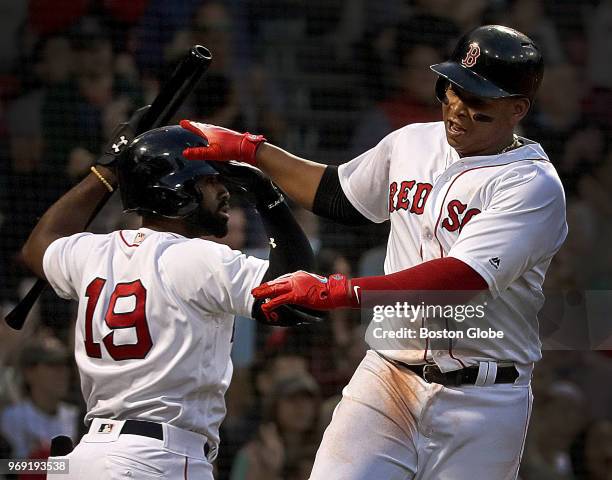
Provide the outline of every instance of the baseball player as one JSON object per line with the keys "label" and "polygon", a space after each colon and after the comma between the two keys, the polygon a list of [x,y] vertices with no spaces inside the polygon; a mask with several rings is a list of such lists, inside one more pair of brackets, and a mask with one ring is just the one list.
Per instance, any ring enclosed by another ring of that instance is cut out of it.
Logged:
{"label": "baseball player", "polygon": [[[267,312],[287,302],[325,310],[344,307],[359,308],[363,292],[374,290],[421,290],[482,292],[487,315],[474,326],[491,326],[503,333],[503,339],[454,339],[403,338],[380,345],[367,335],[371,348],[346,387],[317,454],[311,479],[514,479],[517,475],[532,404],[530,381],[533,365],[541,356],[536,314],[543,304],[542,284],[548,265],[567,235],[564,192],[556,171],[539,143],[517,136],[513,131],[530,108],[543,75],[543,61],[537,46],[526,36],[510,28],[492,25],[476,28],[460,39],[449,61],[431,67],[439,76],[434,90],[442,105],[443,122],[408,125],[388,135],[375,147],[338,168],[301,159],[251,136],[185,120],[180,125],[207,138],[211,146],[186,150],[185,155],[193,160],[237,158],[259,166],[292,198],[319,215],[353,225],[391,220],[384,276],[348,279],[338,273],[326,278],[300,271],[255,288],[255,298],[272,299],[263,307]],[[388,329],[409,325],[409,321],[396,315],[389,320]],[[420,317],[423,327],[429,319]]]}
{"label": "baseball player", "polygon": [[[135,138],[109,166],[93,166],[92,173],[55,203],[39,221],[22,250],[27,264],[37,275],[46,278],[60,297],[79,301],[75,341],[75,355],[87,408],[86,421],[90,429],[75,450],[68,454],[70,474],[50,478],[76,479],[155,478],[183,478],[212,479],[212,462],[217,455],[220,424],[225,414],[224,394],[232,376],[231,350],[234,314],[264,320],[260,301],[255,301],[249,292],[262,281],[305,266],[312,268],[313,253],[306,238],[274,185],[253,166],[235,164],[192,163],[182,156],[183,148],[207,145],[201,138],[176,125],[152,130]],[[238,186],[251,194],[268,234],[273,238],[269,261],[248,257],[221,244],[199,238],[206,235],[223,236],[227,233],[229,194],[225,184]],[[118,183],[125,210],[142,214],[142,228],[99,235],[77,232]],[[276,310],[275,325],[297,324],[299,311]]]}

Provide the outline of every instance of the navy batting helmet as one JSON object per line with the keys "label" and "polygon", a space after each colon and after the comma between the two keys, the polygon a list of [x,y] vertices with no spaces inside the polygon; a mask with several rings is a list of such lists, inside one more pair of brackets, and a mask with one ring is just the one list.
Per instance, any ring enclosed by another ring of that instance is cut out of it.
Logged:
{"label": "navy batting helmet", "polygon": [[125,212],[150,213],[172,218],[184,218],[197,210],[201,201],[201,194],[196,185],[197,178],[207,175],[217,175],[218,173],[211,164],[205,161],[189,161],[181,154],[186,147],[207,146],[207,142],[197,135],[177,125],[150,130],[136,137],[128,147],[124,149],[117,161],[117,169],[119,185],[124,209]]}
{"label": "navy batting helmet", "polygon": [[449,82],[476,96],[492,98],[525,97],[532,101],[543,77],[544,63],[539,49],[529,37],[513,29],[497,25],[489,25],[476,28],[463,36],[459,41],[449,61],[429,67],[440,76],[436,84],[436,95],[440,101],[444,101],[446,88]]}

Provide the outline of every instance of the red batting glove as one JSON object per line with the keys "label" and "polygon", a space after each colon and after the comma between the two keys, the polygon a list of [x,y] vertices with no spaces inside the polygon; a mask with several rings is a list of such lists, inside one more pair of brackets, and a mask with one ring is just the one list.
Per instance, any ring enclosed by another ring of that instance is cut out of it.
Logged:
{"label": "red batting glove", "polygon": [[261,135],[253,135],[249,133],[239,133],[229,129],[213,125],[196,122],[188,120],[180,120],[180,126],[192,132],[208,141],[208,147],[194,147],[186,148],[183,152],[183,156],[190,160],[206,160],[223,161],[236,160],[256,166],[256,152],[259,145],[267,139]]}
{"label": "red batting glove", "polygon": [[291,304],[319,310],[328,310],[345,307],[351,307],[354,302],[350,295],[349,282],[347,278],[340,274],[333,274],[328,278],[303,271],[298,271],[291,274],[284,275],[274,280],[264,283],[251,291],[255,299],[270,299],[260,307],[266,315],[282,304]]}

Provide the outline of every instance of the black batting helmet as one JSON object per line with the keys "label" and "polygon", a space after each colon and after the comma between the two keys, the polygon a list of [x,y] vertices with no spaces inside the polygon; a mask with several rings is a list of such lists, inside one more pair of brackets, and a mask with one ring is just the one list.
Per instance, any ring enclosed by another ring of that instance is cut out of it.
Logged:
{"label": "black batting helmet", "polygon": [[476,96],[492,98],[525,97],[532,101],[542,80],[544,64],[539,49],[529,37],[513,29],[497,25],[489,25],[476,28],[463,36],[459,41],[449,61],[429,67],[440,76],[436,84],[436,95],[440,101],[444,101],[446,88],[449,82]]}
{"label": "black batting helmet", "polygon": [[172,218],[184,218],[197,210],[201,200],[201,193],[196,187],[196,180],[202,176],[219,174],[207,161],[189,161],[181,154],[186,147],[207,146],[207,142],[197,135],[177,125],[150,130],[136,137],[128,147],[124,149],[117,161],[118,182],[125,212],[150,213]]}

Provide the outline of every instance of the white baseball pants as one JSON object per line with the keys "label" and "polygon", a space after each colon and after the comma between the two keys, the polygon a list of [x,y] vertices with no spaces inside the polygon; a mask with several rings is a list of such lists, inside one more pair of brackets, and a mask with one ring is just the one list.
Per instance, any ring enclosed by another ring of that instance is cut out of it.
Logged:
{"label": "white baseball pants", "polygon": [[528,378],[523,373],[516,384],[497,384],[490,386],[474,386],[446,387],[433,383],[429,384],[412,372],[386,361],[373,351],[369,351],[344,390],[342,398],[325,433],[318,451],[310,480],[403,480],[407,479],[432,480],[512,480],[516,479],[525,439],[533,399]]}
{"label": "white baseball pants", "polygon": [[88,433],[67,457],[53,457],[49,458],[68,458],[69,474],[49,474],[46,478],[57,480],[125,480],[174,479],[213,480],[212,466],[205,456],[203,448],[206,439],[203,435],[163,424],[164,440],[144,436],[119,433],[124,422],[105,419],[94,419]]}

